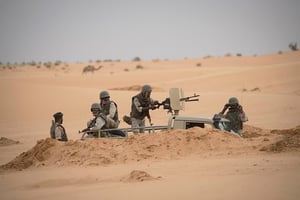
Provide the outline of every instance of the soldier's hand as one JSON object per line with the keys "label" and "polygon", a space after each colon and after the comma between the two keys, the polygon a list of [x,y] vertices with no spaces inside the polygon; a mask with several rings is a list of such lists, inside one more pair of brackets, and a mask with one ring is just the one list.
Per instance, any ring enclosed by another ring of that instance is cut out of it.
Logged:
{"label": "soldier's hand", "polygon": [[153,103],[153,105],[158,105],[159,103],[156,99]]}
{"label": "soldier's hand", "polygon": [[224,107],[224,109],[226,109],[230,107],[230,104],[225,104]]}
{"label": "soldier's hand", "polygon": [[151,105],[150,106],[151,110],[155,110],[157,107],[156,108],[155,104]]}
{"label": "soldier's hand", "polygon": [[241,105],[238,105],[238,110],[241,112],[243,112],[243,109]]}

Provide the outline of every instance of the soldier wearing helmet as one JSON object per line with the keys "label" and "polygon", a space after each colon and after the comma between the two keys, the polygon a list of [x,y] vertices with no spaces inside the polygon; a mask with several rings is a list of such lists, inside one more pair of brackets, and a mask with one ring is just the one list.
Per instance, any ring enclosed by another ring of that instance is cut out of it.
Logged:
{"label": "soldier wearing helmet", "polygon": [[52,119],[52,125],[50,129],[50,134],[51,138],[56,139],[60,141],[68,141],[68,140],[67,136],[66,131],[62,124],[63,122],[63,113],[59,112],[58,112],[53,115],[54,119],[54,122]]}
{"label": "soldier wearing helmet", "polygon": [[143,133],[144,131],[145,130],[141,127],[145,127],[145,118],[147,117],[149,120],[150,125],[152,125],[151,120],[150,114],[149,113],[149,109],[154,109],[154,105],[158,103],[158,101],[154,101],[151,97],[152,87],[147,84],[142,86],[140,93],[139,93],[133,97],[132,98],[131,111],[130,115],[131,121],[131,127],[134,128],[133,133],[139,133],[137,132]]}
{"label": "soldier wearing helmet", "polygon": [[[226,118],[230,121],[227,128],[228,131],[232,131],[242,136],[243,127],[243,123],[247,121],[248,121],[248,119],[242,107],[239,103],[238,99],[236,97],[233,97],[229,98],[227,105],[226,103],[223,109],[220,113],[222,116],[226,111],[225,118]],[[229,110],[226,112],[227,108]]]}
{"label": "soldier wearing helmet", "polygon": [[101,91],[99,96],[100,102],[100,111],[103,115],[106,121],[105,128],[116,128],[118,127],[120,122],[118,116],[118,110],[117,105],[114,101],[110,100],[110,96],[108,91],[104,90],[105,91]]}
{"label": "soldier wearing helmet", "polygon": [[[100,104],[98,103],[93,103],[91,106],[90,110],[92,113],[94,118],[88,121],[87,124],[88,130],[98,130],[103,128],[106,123],[106,122],[103,116],[101,115],[100,110]],[[95,133],[88,136],[92,136],[96,137],[98,135]]]}

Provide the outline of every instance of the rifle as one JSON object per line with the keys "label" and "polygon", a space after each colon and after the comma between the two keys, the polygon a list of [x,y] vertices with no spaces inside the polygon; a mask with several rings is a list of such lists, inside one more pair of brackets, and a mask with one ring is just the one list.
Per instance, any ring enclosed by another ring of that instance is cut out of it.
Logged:
{"label": "rifle", "polygon": [[149,121],[150,126],[154,125],[152,123],[152,122],[150,114],[149,109],[146,111],[146,115]]}
{"label": "rifle", "polygon": [[146,117],[148,118],[150,126],[152,126],[153,125],[150,114],[149,110],[151,109],[154,110],[158,108],[159,108],[160,104],[159,106],[159,102],[155,102],[154,104],[150,104],[149,107],[146,107],[138,106],[141,107],[144,109],[145,109]]}
{"label": "rifle", "polygon": [[96,123],[96,121],[99,116],[96,116],[90,123],[88,127],[78,132],[79,133],[85,133],[91,131],[91,129]]}

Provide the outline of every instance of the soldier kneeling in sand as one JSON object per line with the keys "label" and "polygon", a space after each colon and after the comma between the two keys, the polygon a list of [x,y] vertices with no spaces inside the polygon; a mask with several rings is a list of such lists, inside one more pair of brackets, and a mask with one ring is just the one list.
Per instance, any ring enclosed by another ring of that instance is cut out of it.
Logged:
{"label": "soldier kneeling in sand", "polygon": [[100,112],[104,115],[102,115],[106,121],[105,128],[118,128],[120,122],[118,116],[118,109],[117,105],[114,101],[110,100],[110,97],[109,92],[104,90],[105,91],[101,91],[99,96],[100,102]]}
{"label": "soldier kneeling in sand", "polygon": [[[105,117],[102,113],[101,115],[101,108],[99,103],[94,103],[91,105],[91,109],[90,109],[94,117],[94,118],[88,121],[87,124],[88,130],[90,131],[102,129],[105,125],[106,124]],[[98,137],[98,132],[93,132],[89,134],[89,137]]]}
{"label": "soldier kneeling in sand", "polygon": [[[87,124],[87,128],[81,131],[82,132],[84,132],[88,134],[87,138],[94,137],[125,137],[128,135],[127,134],[120,130],[107,130],[110,125],[111,125],[109,121],[107,120],[109,117],[103,113],[101,109],[101,105],[98,103],[93,103],[91,106],[91,111],[94,117],[94,119],[89,120]],[[81,138],[84,139],[84,137]]]}
{"label": "soldier kneeling in sand", "polygon": [[239,134],[241,136],[242,136],[243,128],[243,123],[249,120],[248,119],[248,118],[243,110],[242,106],[239,103],[238,99],[235,97],[231,97],[228,102],[224,107],[222,111],[218,114],[224,115],[225,111],[228,109],[224,117],[230,121],[225,128],[228,131],[232,131]]}

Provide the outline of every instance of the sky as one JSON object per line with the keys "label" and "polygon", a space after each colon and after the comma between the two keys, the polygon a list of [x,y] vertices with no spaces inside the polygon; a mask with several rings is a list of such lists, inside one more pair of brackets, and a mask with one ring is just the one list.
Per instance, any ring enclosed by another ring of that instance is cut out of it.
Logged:
{"label": "sky", "polygon": [[300,0],[294,0],[2,0],[0,1],[0,62],[18,63],[35,61],[40,62],[54,61],[73,62],[81,62],[111,59],[116,60],[131,60],[138,56],[141,60],[197,58],[208,56],[222,56],[226,54],[259,55],[291,50],[287,47],[291,42],[296,43],[300,46]]}

